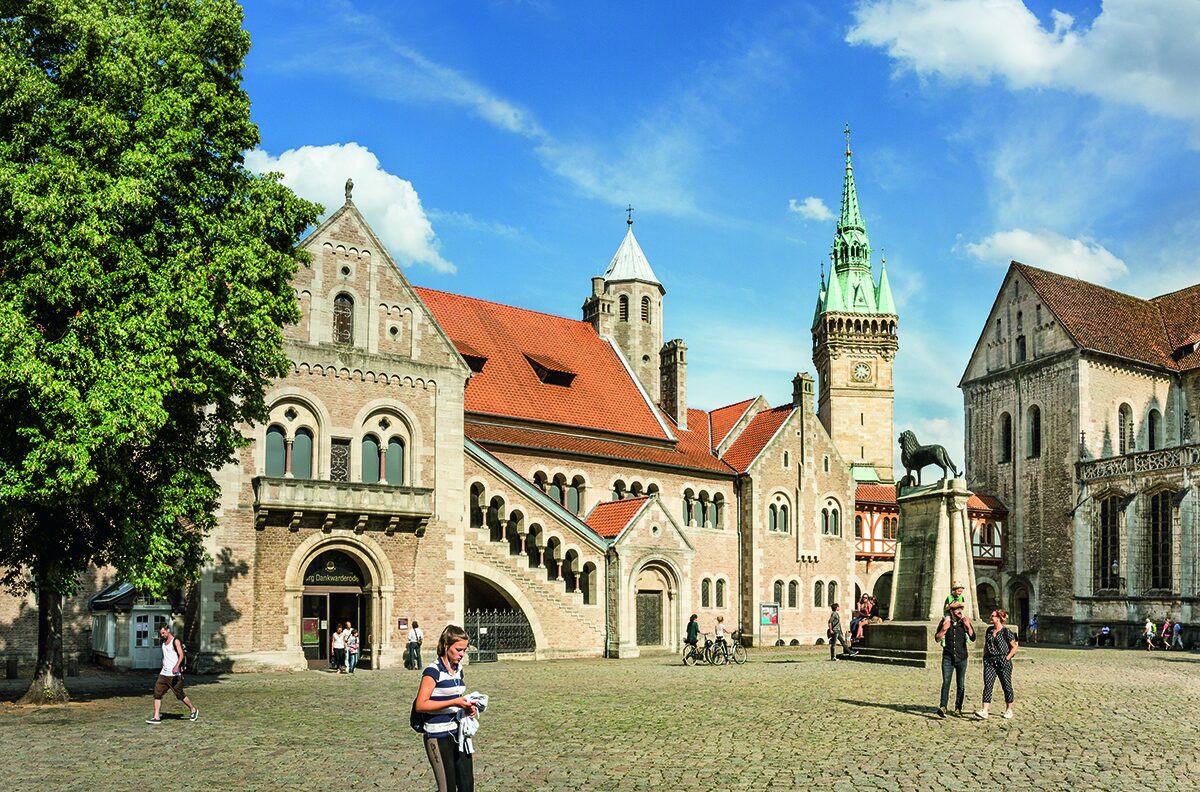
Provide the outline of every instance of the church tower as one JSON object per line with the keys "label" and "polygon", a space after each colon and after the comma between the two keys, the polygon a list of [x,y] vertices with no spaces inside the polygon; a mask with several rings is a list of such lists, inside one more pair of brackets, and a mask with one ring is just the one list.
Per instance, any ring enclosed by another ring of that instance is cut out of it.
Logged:
{"label": "church tower", "polygon": [[893,362],[898,348],[897,315],[883,260],[878,283],[874,280],[871,262],[871,248],[859,206],[851,161],[850,132],[847,126],[843,192],[841,210],[831,254],[831,270],[826,284],[823,272],[812,329],[814,363],[819,375],[818,417],[858,481],[892,481],[895,435],[893,421]]}
{"label": "church tower", "polygon": [[639,382],[655,404],[660,401],[660,355],[663,345],[662,325],[664,288],[653,272],[632,231],[632,207],[627,220],[627,233],[602,276],[592,278],[592,294],[583,305],[584,319],[592,324],[600,335],[613,338],[633,370]]}

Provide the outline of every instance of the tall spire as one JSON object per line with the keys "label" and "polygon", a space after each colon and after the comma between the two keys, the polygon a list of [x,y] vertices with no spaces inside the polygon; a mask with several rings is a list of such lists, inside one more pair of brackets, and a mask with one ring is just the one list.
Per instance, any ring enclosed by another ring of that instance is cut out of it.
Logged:
{"label": "tall spire", "polygon": [[870,270],[870,244],[860,210],[853,171],[850,141],[850,129],[847,123],[844,132],[846,138],[845,161],[845,170],[841,210],[833,247],[835,272],[842,273],[852,268]]}

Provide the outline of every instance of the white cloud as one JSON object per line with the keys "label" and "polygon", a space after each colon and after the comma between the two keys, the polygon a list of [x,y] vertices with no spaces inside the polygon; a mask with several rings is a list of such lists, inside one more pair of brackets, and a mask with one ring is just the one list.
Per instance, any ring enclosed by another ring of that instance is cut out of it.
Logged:
{"label": "white cloud", "polygon": [[1195,75],[1200,73],[1200,47],[1196,47],[1196,32],[1200,27],[1200,4],[1192,0],[1106,0],[1090,27],[1077,27],[1072,16],[1053,10],[1049,29],[1019,0],[866,0],[854,10],[855,21],[845,40],[882,48],[903,67],[921,75],[983,82],[997,76],[1016,89],[1044,87],[1071,90],[1103,99],[1138,106],[1158,115],[1200,122],[1200,93],[1194,89]]}
{"label": "white cloud", "polygon": [[1033,232],[1023,229],[1012,229],[995,233],[978,242],[966,244],[966,251],[972,256],[988,264],[1006,266],[1012,260],[1100,284],[1105,284],[1127,273],[1128,269],[1125,263],[1099,243],[1088,239],[1071,239],[1052,232]]}
{"label": "white cloud", "polygon": [[820,221],[827,221],[832,220],[834,215],[821,198],[811,196],[798,203],[795,198],[789,199],[788,210],[806,219]]}
{"label": "white cloud", "polygon": [[286,151],[276,157],[258,148],[246,153],[246,166],[253,171],[284,173],[283,183],[304,198],[321,203],[330,212],[344,204],[343,186],[348,177],[354,180],[353,200],[395,261],[404,264],[425,264],[441,272],[455,272],[455,266],[441,255],[432,225],[411,182],[385,171],[374,153],[359,144],[351,143],[322,146],[307,146]]}

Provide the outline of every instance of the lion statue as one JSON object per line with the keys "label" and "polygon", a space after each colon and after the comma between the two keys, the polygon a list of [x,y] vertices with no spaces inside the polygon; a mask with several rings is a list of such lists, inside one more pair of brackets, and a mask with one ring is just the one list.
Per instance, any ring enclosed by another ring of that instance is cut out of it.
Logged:
{"label": "lion statue", "polygon": [[955,478],[961,477],[961,473],[953,463],[944,447],[940,445],[921,446],[912,430],[905,430],[900,435],[898,439],[901,450],[901,461],[908,476],[915,474],[915,485],[921,485],[921,468],[930,465],[936,465],[942,469],[942,480],[946,479],[949,472],[953,472]]}

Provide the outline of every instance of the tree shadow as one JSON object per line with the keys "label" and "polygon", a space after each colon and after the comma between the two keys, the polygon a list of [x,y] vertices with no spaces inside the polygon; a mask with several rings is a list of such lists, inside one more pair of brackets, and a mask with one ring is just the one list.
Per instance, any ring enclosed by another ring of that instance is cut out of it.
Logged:
{"label": "tree shadow", "polygon": [[885,709],[925,719],[938,720],[937,707],[919,704],[891,704],[879,702],[872,702],[841,698],[839,702],[856,706],[880,709]]}

